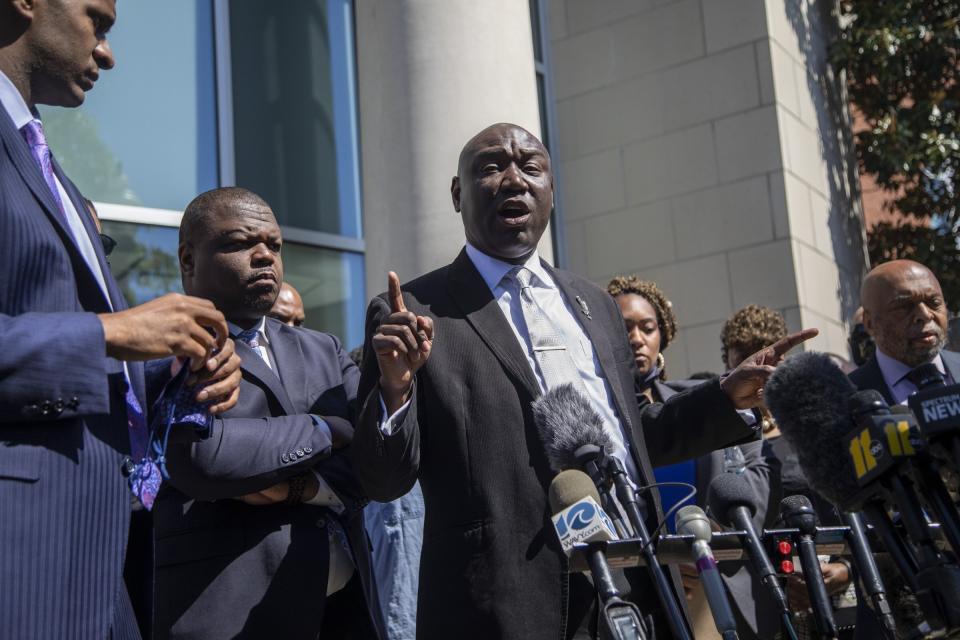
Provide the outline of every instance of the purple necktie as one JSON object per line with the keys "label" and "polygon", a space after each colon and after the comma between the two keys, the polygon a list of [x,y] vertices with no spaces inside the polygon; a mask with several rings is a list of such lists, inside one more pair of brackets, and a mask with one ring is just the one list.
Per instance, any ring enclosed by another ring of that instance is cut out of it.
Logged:
{"label": "purple necktie", "polygon": [[35,119],[27,123],[20,130],[30,149],[31,153],[38,164],[49,189],[58,207],[61,216],[65,216],[63,203],[55,179],[52,164],[52,156],[44,134],[41,122]]}
{"label": "purple necktie", "polygon": [[[131,456],[135,462],[128,478],[131,490],[146,508],[151,508],[160,485],[160,473],[155,461],[148,456],[148,445],[149,435],[144,412],[135,394],[125,370],[126,391],[125,399],[128,421],[128,429],[131,447]],[[54,175],[52,164],[52,156],[44,134],[41,122],[34,118],[20,129],[58,207],[59,213],[65,221],[65,210]]]}

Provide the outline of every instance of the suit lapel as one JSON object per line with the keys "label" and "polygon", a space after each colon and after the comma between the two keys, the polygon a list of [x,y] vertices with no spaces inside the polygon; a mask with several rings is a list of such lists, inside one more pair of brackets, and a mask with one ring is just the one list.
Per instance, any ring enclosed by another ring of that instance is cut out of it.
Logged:
{"label": "suit lapel", "polygon": [[30,151],[27,143],[15,126],[8,113],[0,106],[1,115],[0,120],[0,130],[14,165],[27,185],[39,202],[48,218],[66,242],[74,251],[78,252],[70,231],[65,224],[62,214],[50,190],[36,161]]}
{"label": "suit lapel", "polygon": [[864,366],[867,384],[859,386],[862,389],[874,389],[879,391],[887,403],[891,405],[895,404],[892,392],[888,386],[880,368],[878,361],[873,356]]}
{"label": "suit lapel", "polygon": [[[611,388],[616,408],[623,422],[624,429],[628,432],[632,432],[632,421],[628,410],[627,397],[621,385],[620,374],[617,367],[611,343],[608,338],[608,328],[603,325],[602,321],[593,319],[584,312],[579,314],[575,309],[573,314],[577,321],[587,334],[593,346],[602,370],[605,379]],[[583,300],[585,296],[570,275],[564,272],[553,269],[546,263],[542,263],[554,279],[571,308],[577,309],[577,304],[573,302],[579,298]],[[632,388],[630,396],[636,404]]]}
{"label": "suit lapel", "polygon": [[239,340],[235,340],[236,351],[241,359],[241,368],[243,372],[261,382],[265,387],[271,391],[287,415],[296,415],[297,413],[279,377],[264,361],[259,354],[255,352],[247,345]]}
{"label": "suit lapel", "polygon": [[307,381],[303,366],[305,359],[295,330],[283,324],[268,318],[265,325],[270,347],[274,356],[275,365],[284,389],[293,405],[303,411],[310,410],[307,401],[306,385]]}
{"label": "suit lapel", "polygon": [[955,384],[960,384],[960,353],[945,350],[941,350],[941,357],[945,368],[950,375]]}
{"label": "suit lapel", "polygon": [[464,250],[458,256],[450,268],[448,284],[449,293],[464,314],[467,320],[488,347],[512,376],[522,384],[532,397],[538,397],[540,393],[539,386],[529,365],[526,357],[508,323],[486,284]]}
{"label": "suit lapel", "polygon": [[107,287],[111,305],[115,311],[126,309],[128,305],[118,285],[112,276],[99,235],[90,213],[82,196],[73,183],[69,180],[55,158],[51,158],[55,174],[59,180],[77,212],[94,252]]}

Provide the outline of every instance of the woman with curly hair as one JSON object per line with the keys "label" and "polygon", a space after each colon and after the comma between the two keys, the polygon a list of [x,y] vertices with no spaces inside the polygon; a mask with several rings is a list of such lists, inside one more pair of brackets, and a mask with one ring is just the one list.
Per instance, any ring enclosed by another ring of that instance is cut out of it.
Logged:
{"label": "woman with curly hair", "polygon": [[676,335],[677,325],[671,304],[655,283],[641,280],[636,276],[617,276],[607,286],[607,290],[619,306],[627,328],[628,336],[638,369],[637,394],[643,394],[650,402],[661,402],[673,394],[664,384],[666,377],[666,365],[663,353]]}
{"label": "woman with curly hair", "polygon": [[788,332],[784,317],[779,311],[758,305],[750,304],[736,312],[724,325],[721,334],[723,360],[729,370],[735,368],[748,356],[776,342],[786,336]]}

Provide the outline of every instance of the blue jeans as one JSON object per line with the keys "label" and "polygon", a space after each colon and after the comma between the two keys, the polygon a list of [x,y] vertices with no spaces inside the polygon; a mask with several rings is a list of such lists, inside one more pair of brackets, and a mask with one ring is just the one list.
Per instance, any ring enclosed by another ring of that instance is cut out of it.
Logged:
{"label": "blue jeans", "polygon": [[408,493],[395,501],[387,503],[371,502],[365,507],[364,514],[366,528],[373,547],[373,567],[388,640],[413,640],[416,636],[416,617],[419,567],[423,533],[424,505],[420,486],[417,482]]}

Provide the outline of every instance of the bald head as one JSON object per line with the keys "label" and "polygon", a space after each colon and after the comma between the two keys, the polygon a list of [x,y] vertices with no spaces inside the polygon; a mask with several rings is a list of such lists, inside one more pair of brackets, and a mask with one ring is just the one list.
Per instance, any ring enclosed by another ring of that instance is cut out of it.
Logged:
{"label": "bald head", "polygon": [[179,244],[198,242],[210,231],[213,221],[228,217],[238,219],[246,215],[274,218],[273,213],[268,203],[255,193],[242,187],[224,187],[207,191],[194,198],[188,205],[182,217],[179,232]]}
{"label": "bald head", "polygon": [[540,140],[534,135],[524,128],[514,124],[501,122],[489,126],[479,132],[466,142],[461,150],[458,161],[458,175],[462,176],[464,168],[468,165],[478,151],[490,145],[491,141],[495,144],[506,135],[522,139],[529,143],[531,147],[538,148],[543,154],[548,155],[547,151]]}
{"label": "bald head", "polygon": [[861,288],[861,302],[863,309],[863,324],[882,352],[909,366],[915,367],[928,362],[936,356],[946,343],[947,309],[940,284],[935,276],[925,265],[909,260],[894,260],[877,266],[866,275]]}
{"label": "bald head", "polygon": [[521,263],[534,252],[548,222],[553,206],[553,182],[549,154],[539,139],[524,128],[508,123],[498,123],[485,128],[474,136],[464,145],[459,158],[457,172],[451,183],[451,194],[455,210],[461,214],[467,241],[475,248],[489,256],[512,263]]}
{"label": "bald head", "polygon": [[277,319],[290,326],[302,326],[305,320],[305,311],[303,302],[299,293],[293,286],[286,282],[284,282],[281,287],[280,292],[273,306],[268,315]]}
{"label": "bald head", "polygon": [[182,218],[180,229],[179,259],[183,288],[186,293],[211,300],[230,321],[242,326],[259,321],[273,306],[283,279],[283,266],[281,257],[282,235],[272,210],[263,199],[246,189],[231,187],[212,190],[200,195],[189,204]]}

